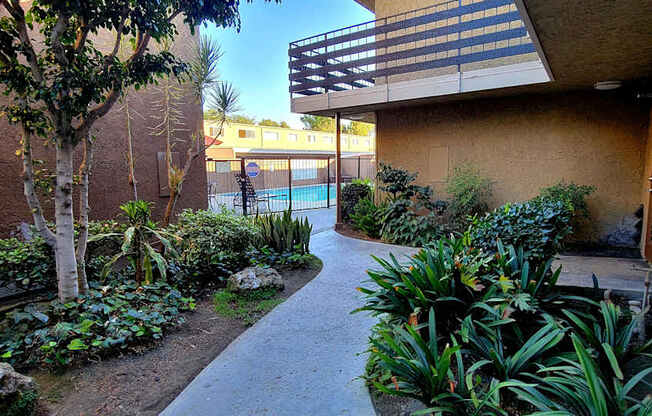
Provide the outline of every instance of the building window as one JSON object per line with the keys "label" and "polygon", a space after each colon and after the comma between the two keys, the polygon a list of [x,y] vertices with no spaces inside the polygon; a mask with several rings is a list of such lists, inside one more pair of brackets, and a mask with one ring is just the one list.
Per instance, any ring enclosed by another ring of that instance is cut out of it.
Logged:
{"label": "building window", "polygon": [[354,145],[358,145],[359,143],[359,139],[357,138],[352,138],[352,144]]}
{"label": "building window", "polygon": [[317,179],[318,175],[318,160],[291,160],[292,176],[292,180],[308,180]]}
{"label": "building window", "polygon": [[308,135],[307,138],[307,142],[310,143],[316,143],[317,141],[316,136],[314,135]]}
{"label": "building window", "polygon": [[368,147],[372,146],[371,145],[371,141],[370,139],[366,139],[365,141],[365,145]]}
{"label": "building window", "polygon": [[266,140],[275,141],[279,140],[279,134],[278,132],[268,131],[264,131],[263,134],[263,139]]}
{"label": "building window", "polygon": [[288,140],[291,142],[297,142],[298,140],[298,135],[296,134],[288,134]]}
{"label": "building window", "polygon": [[323,142],[327,144],[333,144],[334,142],[334,138],[331,136],[324,136],[323,138]]}
{"label": "building window", "polygon": [[210,127],[209,130],[209,135],[214,138],[215,137],[216,137],[221,134],[220,133],[219,129],[215,127]]}
{"label": "building window", "polygon": [[253,139],[256,135],[255,134],[255,130],[247,129],[240,129],[239,132],[239,138]]}

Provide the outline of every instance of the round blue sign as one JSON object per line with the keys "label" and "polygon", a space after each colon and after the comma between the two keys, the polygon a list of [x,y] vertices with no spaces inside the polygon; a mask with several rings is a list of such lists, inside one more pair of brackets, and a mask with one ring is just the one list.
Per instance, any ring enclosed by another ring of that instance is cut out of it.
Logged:
{"label": "round blue sign", "polygon": [[259,165],[254,162],[251,162],[247,164],[245,169],[247,174],[250,178],[255,178],[260,175],[261,170]]}

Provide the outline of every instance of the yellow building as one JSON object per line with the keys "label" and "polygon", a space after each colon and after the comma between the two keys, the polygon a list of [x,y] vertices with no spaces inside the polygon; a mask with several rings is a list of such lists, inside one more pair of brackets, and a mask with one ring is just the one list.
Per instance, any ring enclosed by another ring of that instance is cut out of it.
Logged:
{"label": "yellow building", "polygon": [[[223,134],[219,136],[219,126],[212,122],[205,121],[205,133],[211,137],[217,137],[221,143],[210,147],[206,152],[208,158],[215,159],[229,159],[245,154],[257,153],[274,154],[321,154],[334,153],[336,149],[335,133],[319,131],[303,130],[235,123],[227,123],[224,127]],[[373,154],[375,150],[375,135],[361,136],[343,134],[341,148],[343,153],[356,154]]]}

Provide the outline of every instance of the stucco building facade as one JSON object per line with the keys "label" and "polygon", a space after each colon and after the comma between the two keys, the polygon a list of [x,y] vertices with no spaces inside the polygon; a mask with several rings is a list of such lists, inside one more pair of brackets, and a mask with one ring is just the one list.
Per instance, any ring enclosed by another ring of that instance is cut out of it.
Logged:
{"label": "stucco building facade", "polygon": [[[533,198],[542,188],[563,180],[597,187],[588,202],[593,220],[582,238],[588,241],[638,247],[652,259],[649,225],[652,164],[650,109],[652,102],[652,33],[641,29],[652,25],[652,6],[649,2],[627,1],[616,4],[605,0],[572,2],[533,0],[473,0],[451,1],[429,0],[355,0],[376,14],[377,21],[295,42],[290,45],[292,107],[296,112],[374,120],[377,124],[377,160],[419,173],[419,183],[433,185],[443,198],[444,183],[455,167],[469,162],[494,182],[493,206]],[[309,62],[317,68],[304,69]],[[351,73],[334,72],[349,69]]]}

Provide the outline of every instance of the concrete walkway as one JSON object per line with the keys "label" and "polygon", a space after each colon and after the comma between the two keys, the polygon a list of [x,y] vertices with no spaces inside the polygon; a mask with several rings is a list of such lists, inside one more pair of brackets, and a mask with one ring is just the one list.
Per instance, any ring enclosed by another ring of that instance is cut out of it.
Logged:
{"label": "concrete walkway", "polygon": [[309,416],[375,416],[368,391],[362,381],[355,379],[364,372],[365,357],[356,355],[366,350],[370,327],[377,321],[366,314],[350,315],[350,311],[361,305],[356,287],[366,279],[365,270],[375,265],[371,255],[386,257],[391,252],[398,256],[414,253],[412,249],[397,247],[346,238],[332,231],[325,231],[312,236],[313,253],[323,260],[324,268],[320,275],[235,340],[188,386],[161,415],[168,416],[236,416],[240,415]]}
{"label": "concrete walkway", "polygon": [[317,234],[334,228],[336,220],[336,208],[325,208],[312,210],[296,211],[292,214],[294,218],[307,218],[309,222],[313,227],[312,234]]}
{"label": "concrete walkway", "polygon": [[633,291],[645,291],[644,284],[646,273],[640,269],[647,269],[647,264],[645,260],[639,259],[628,259],[622,258],[600,257],[568,256],[559,256],[552,267],[557,268],[560,264],[562,267],[562,273],[558,284],[588,287],[593,287],[592,275],[595,274],[598,279],[600,288]]}

